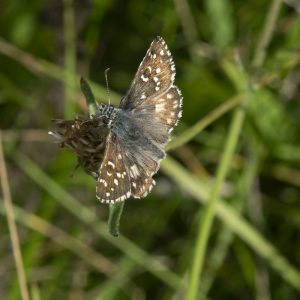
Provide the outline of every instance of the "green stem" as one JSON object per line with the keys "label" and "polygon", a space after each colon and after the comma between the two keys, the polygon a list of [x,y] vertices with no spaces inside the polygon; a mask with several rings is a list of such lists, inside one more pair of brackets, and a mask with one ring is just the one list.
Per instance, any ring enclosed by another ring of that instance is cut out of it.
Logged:
{"label": "green stem", "polygon": [[64,29],[65,51],[65,70],[67,71],[65,74],[66,78],[65,85],[65,101],[66,99],[65,115],[67,119],[73,117],[75,113],[75,108],[74,104],[76,88],[76,83],[74,74],[76,74],[76,55],[75,36],[75,32],[74,30],[75,26],[74,21],[73,0],[64,0]]}
{"label": "green stem", "polygon": [[[225,226],[229,228],[234,234],[242,240],[260,256],[267,261],[269,266],[280,276],[294,288],[300,291],[300,271],[296,268],[280,253],[278,249],[267,240],[259,231],[246,221],[247,220],[228,204],[224,201],[217,201],[216,206],[216,214]],[[179,187],[193,196],[200,204],[207,204],[209,199],[210,191],[206,183],[204,183],[188,171],[177,162],[169,157],[167,157],[162,163],[162,169],[168,176],[174,180]]]}
{"label": "green stem", "polygon": [[195,250],[191,273],[188,287],[187,296],[187,300],[192,300],[196,299],[199,283],[199,278],[203,267],[203,263],[205,256],[209,234],[211,230],[212,225],[215,213],[216,204],[219,197],[220,191],[233,157],[234,151],[236,147],[238,139],[242,126],[245,115],[244,108],[238,107],[234,114],[229,132],[229,134],[222,157],[220,165],[217,172],[216,181],[203,217],[202,222],[199,223],[198,233]]}
{"label": "green stem", "polygon": [[209,198],[204,214],[203,218],[199,223],[196,245],[187,293],[187,300],[192,300],[196,299],[200,280],[199,280],[202,270],[209,237],[213,222],[217,204],[222,186],[224,182],[234,155],[234,153],[243,124],[245,116],[245,109],[252,91],[249,85],[249,80],[237,52],[236,59],[237,66],[234,73],[238,75],[239,81],[233,80],[238,91],[244,95],[239,106],[236,108],[230,125],[229,132],[219,166],[218,166],[215,183]]}
{"label": "green stem", "polygon": [[126,202],[120,202],[118,203],[110,204],[109,207],[109,218],[108,222],[109,232],[114,236],[119,236],[119,227],[120,219],[123,211],[124,203]]}
{"label": "green stem", "polygon": [[80,84],[81,90],[85,97],[88,108],[89,114],[90,116],[95,114],[97,110],[97,103],[94,96],[91,88],[87,81],[83,78],[80,79]]}
{"label": "green stem", "polygon": [[273,0],[273,2],[268,12],[264,26],[264,27],[259,40],[255,51],[254,58],[252,64],[254,68],[258,68],[261,67],[265,59],[266,55],[266,50],[269,45],[272,38],[273,33],[275,29],[276,24],[279,14],[282,2],[282,0]]}

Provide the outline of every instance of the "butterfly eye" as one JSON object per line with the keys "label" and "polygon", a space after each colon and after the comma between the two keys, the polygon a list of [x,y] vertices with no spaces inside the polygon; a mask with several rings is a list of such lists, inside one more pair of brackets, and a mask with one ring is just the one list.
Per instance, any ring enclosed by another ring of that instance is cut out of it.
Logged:
{"label": "butterfly eye", "polygon": [[100,104],[98,107],[98,110],[96,114],[98,115],[96,116],[100,116],[100,117],[104,115],[105,109],[105,105],[104,104]]}

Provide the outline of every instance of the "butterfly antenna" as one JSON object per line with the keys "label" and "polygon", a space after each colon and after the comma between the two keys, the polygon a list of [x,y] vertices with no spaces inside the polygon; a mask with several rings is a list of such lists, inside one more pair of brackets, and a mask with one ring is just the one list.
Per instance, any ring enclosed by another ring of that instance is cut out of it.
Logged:
{"label": "butterfly antenna", "polygon": [[107,68],[105,71],[105,78],[106,82],[107,94],[109,101],[109,107],[111,105],[110,100],[110,93],[108,85],[108,72],[110,69],[111,68]]}

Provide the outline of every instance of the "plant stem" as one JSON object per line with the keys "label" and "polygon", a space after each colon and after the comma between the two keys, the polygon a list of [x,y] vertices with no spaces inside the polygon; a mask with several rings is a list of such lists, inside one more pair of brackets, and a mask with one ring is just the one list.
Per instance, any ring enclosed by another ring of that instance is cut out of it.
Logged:
{"label": "plant stem", "polygon": [[16,224],[14,214],[13,207],[9,185],[6,167],[2,145],[2,134],[0,130],[0,171],[1,183],[4,200],[4,204],[6,215],[8,225],[9,229],[12,246],[18,277],[22,299],[25,300],[29,300],[29,293],[27,285],[26,274],[24,269],[24,265],[20,247],[20,243]]}
{"label": "plant stem", "polygon": [[64,30],[65,52],[65,71],[66,69],[65,78],[66,78],[65,83],[65,115],[67,119],[73,118],[75,113],[75,107],[74,103],[75,99],[76,83],[75,79],[76,69],[76,57],[75,34],[75,24],[74,19],[73,0],[64,0]]}
{"label": "plant stem", "polygon": [[109,221],[108,219],[109,232],[114,236],[119,236],[119,226],[121,217],[123,210],[125,201],[121,202],[112,204],[109,205]]}
{"label": "plant stem", "polygon": [[266,55],[266,50],[271,40],[275,27],[279,14],[282,2],[282,0],[274,0],[268,12],[264,26],[264,27],[257,45],[254,56],[252,64],[254,68],[258,68],[261,67],[265,59]]}
{"label": "plant stem", "polygon": [[216,181],[206,208],[204,214],[203,220],[199,224],[198,233],[194,255],[191,273],[189,281],[188,289],[187,294],[187,300],[192,300],[196,299],[199,283],[199,279],[203,266],[208,239],[211,229],[215,213],[215,209],[217,201],[219,197],[220,191],[228,170],[231,163],[234,152],[242,126],[245,115],[244,109],[240,107],[236,109],[233,117],[228,137],[219,167],[217,172]]}
{"label": "plant stem", "polygon": [[[300,271],[283,256],[276,247],[272,244],[240,214],[228,204],[224,201],[217,201],[216,206],[216,214],[224,226],[228,227],[234,234],[242,240],[260,256],[267,261],[269,266],[291,286],[300,291]],[[200,203],[206,205],[208,201],[211,192],[206,183],[202,181],[174,160],[169,157],[167,157],[162,163],[161,169],[171,178],[172,178],[179,187],[184,190],[197,200]]]}

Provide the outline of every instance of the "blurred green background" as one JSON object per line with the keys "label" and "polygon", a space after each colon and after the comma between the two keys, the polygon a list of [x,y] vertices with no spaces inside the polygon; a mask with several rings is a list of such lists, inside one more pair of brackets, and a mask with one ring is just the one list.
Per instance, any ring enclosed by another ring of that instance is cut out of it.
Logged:
{"label": "blurred green background", "polygon": [[[186,299],[192,266],[196,264],[194,253],[205,211],[205,203],[210,197],[225,146],[230,139],[233,115],[239,108],[242,118],[236,135],[238,139],[234,154],[226,170],[227,176],[213,211],[217,215],[209,234],[209,241],[195,299],[300,299],[300,101],[300,2],[296,0],[274,1],[259,0],[241,1],[234,0],[174,1],[117,0],[63,1],[15,1],[1,0],[0,5],[0,125],[9,184],[12,196],[30,299]],[[183,118],[174,132],[173,146],[156,177],[157,185],[146,199],[126,201],[120,225],[121,237],[111,237],[107,230],[108,206],[99,203],[95,197],[95,180],[80,169],[71,177],[77,158],[68,150],[60,150],[46,133],[52,128],[51,118],[73,119],[77,113],[85,113],[87,108],[78,82],[81,75],[90,81],[98,103],[107,101],[104,72],[109,67],[109,86],[113,103],[117,105],[128,87],[138,66],[151,42],[158,34],[165,39],[173,55],[177,69],[176,82],[184,97]],[[12,300],[22,298],[15,265],[2,194],[0,205],[0,298]],[[177,136],[185,139],[182,143]]]}

